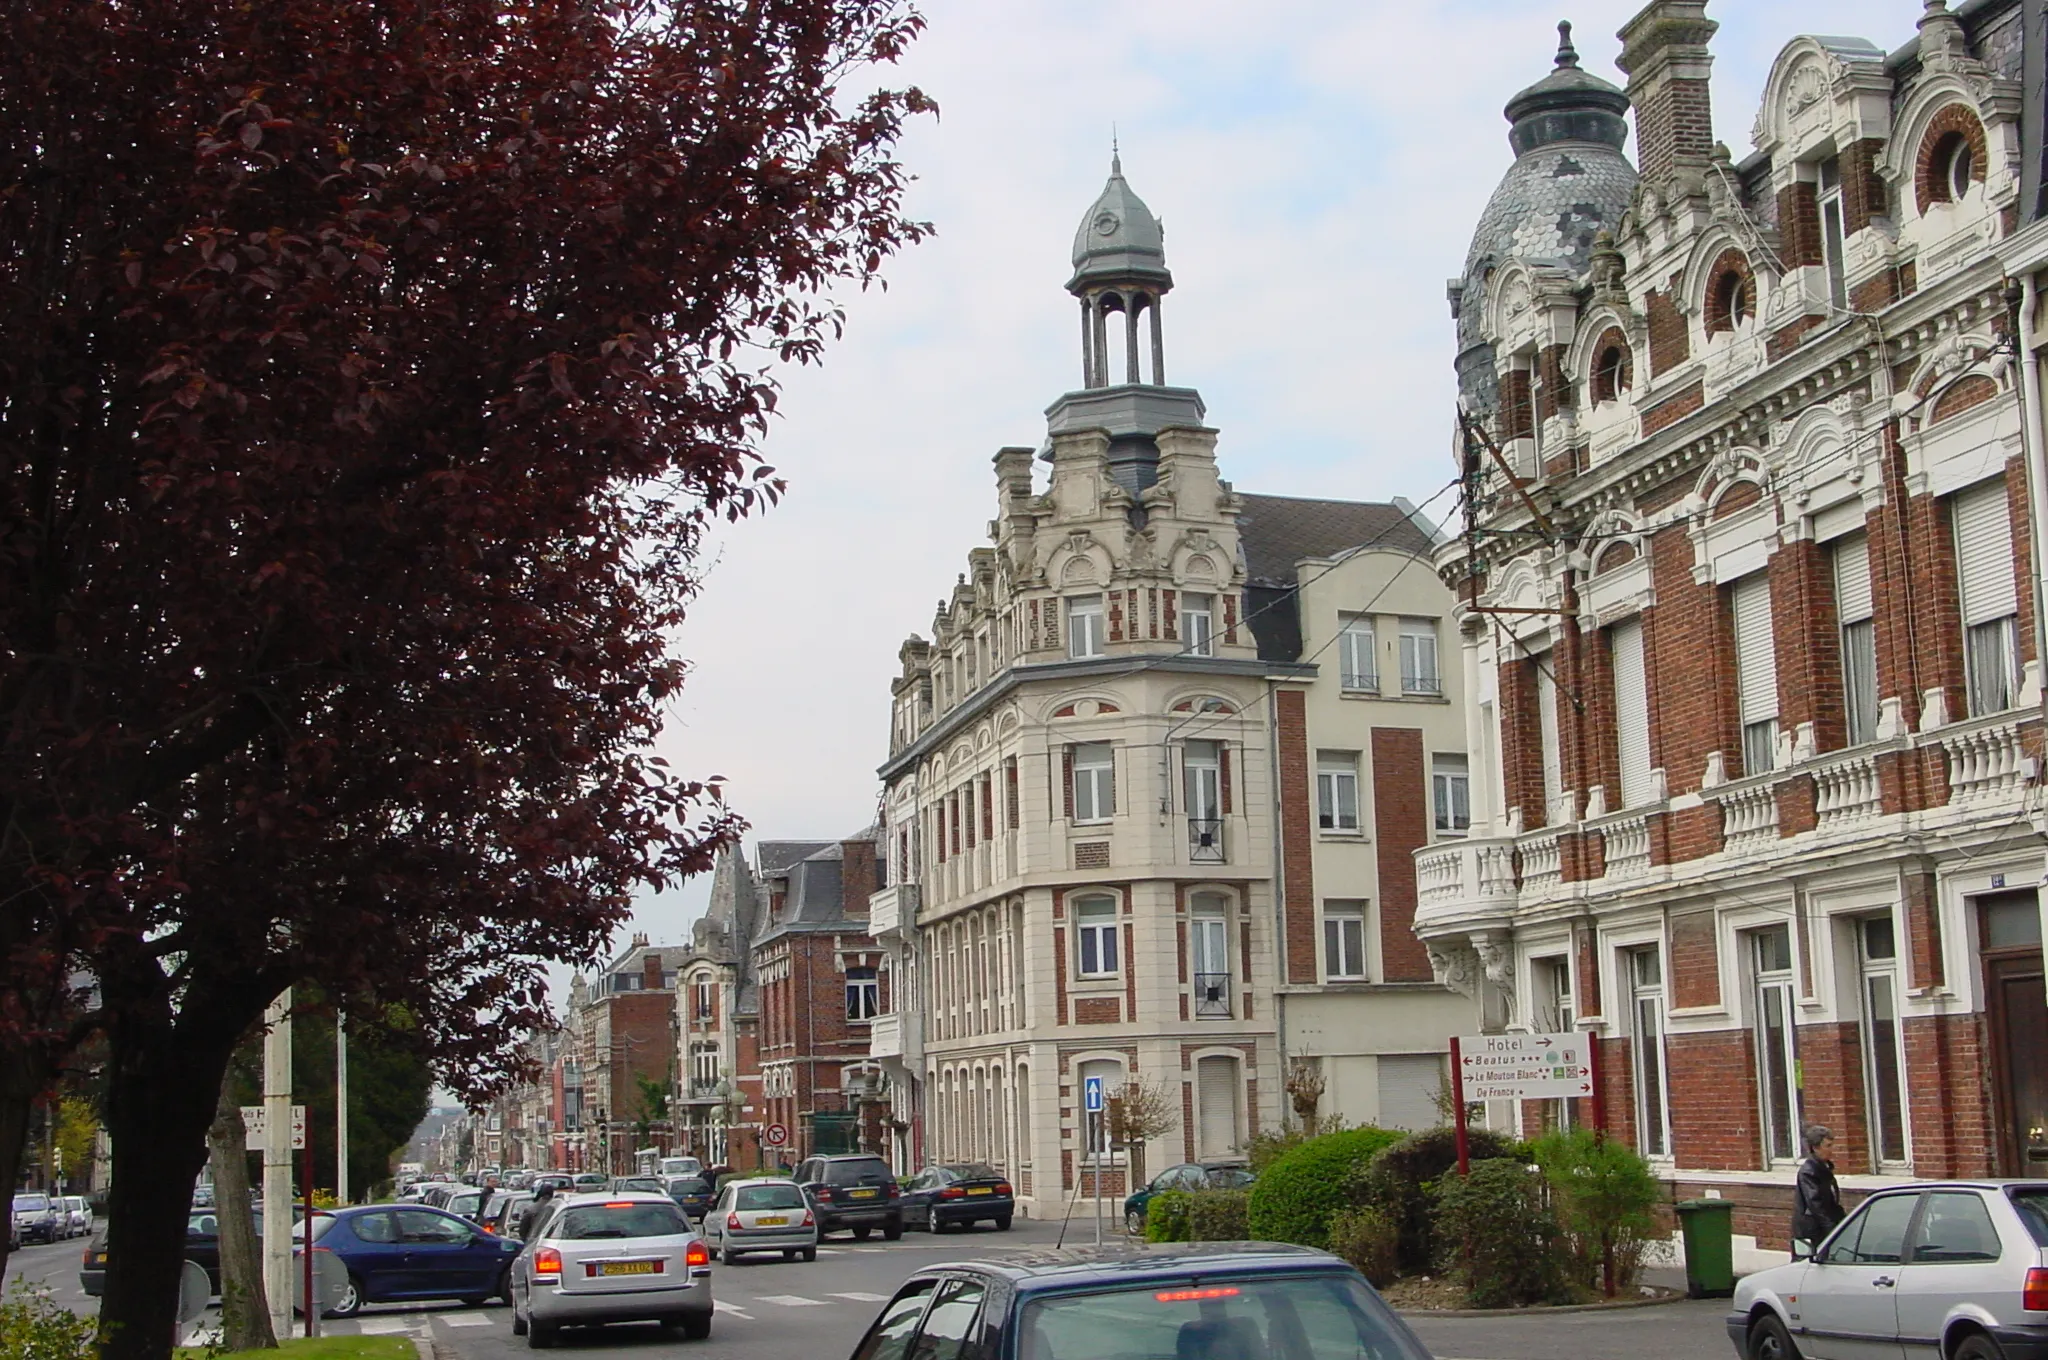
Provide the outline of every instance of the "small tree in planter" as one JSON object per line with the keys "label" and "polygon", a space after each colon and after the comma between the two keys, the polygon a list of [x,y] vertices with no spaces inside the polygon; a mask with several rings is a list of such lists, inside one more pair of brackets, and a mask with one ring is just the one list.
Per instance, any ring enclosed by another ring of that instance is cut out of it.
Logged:
{"label": "small tree in planter", "polygon": [[1640,1271],[1644,1246],[1657,1229],[1652,1209],[1660,1197],[1660,1189],[1646,1162],[1633,1149],[1584,1129],[1549,1133],[1534,1144],[1533,1157],[1549,1186],[1576,1281],[1588,1289],[1598,1281],[1609,1296],[1632,1287]]}
{"label": "small tree in planter", "polygon": [[1479,1308],[1516,1307],[1571,1299],[1560,1228],[1544,1196],[1542,1178],[1518,1160],[1503,1158],[1472,1163],[1469,1176],[1445,1175],[1437,1185],[1435,1231],[1441,1269],[1464,1283],[1470,1305]]}
{"label": "small tree in planter", "polygon": [[1129,1153],[1130,1185],[1133,1189],[1148,1179],[1145,1161],[1146,1146],[1149,1141],[1173,1131],[1179,1124],[1179,1085],[1169,1088],[1164,1081],[1149,1084],[1138,1080],[1129,1080],[1106,1100],[1109,1137],[1113,1144],[1125,1147]]}

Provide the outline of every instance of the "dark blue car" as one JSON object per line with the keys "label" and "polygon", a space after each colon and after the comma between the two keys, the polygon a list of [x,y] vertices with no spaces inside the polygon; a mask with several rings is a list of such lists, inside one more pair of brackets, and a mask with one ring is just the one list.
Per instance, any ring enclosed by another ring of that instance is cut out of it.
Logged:
{"label": "dark blue car", "polygon": [[1259,1360],[1428,1360],[1427,1349],[1354,1268],[1328,1253],[1283,1244],[1240,1243],[1126,1244],[959,1262],[922,1269],[900,1288],[854,1351],[854,1360],[902,1360],[930,1356],[973,1356],[996,1360]]}
{"label": "dark blue car", "polygon": [[507,1270],[520,1245],[485,1232],[472,1222],[438,1209],[408,1205],[378,1205],[336,1210],[315,1217],[314,1250],[334,1253],[348,1269],[348,1289],[328,1315],[344,1317],[357,1313],[367,1303],[453,1298],[474,1304],[508,1296]]}

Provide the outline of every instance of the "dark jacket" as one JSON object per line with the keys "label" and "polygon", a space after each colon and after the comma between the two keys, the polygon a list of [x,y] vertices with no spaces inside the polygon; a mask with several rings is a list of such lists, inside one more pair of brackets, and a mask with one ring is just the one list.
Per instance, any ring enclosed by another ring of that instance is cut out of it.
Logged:
{"label": "dark jacket", "polygon": [[1803,1241],[1816,1246],[1845,1218],[1832,1163],[1816,1155],[1809,1155],[1801,1165],[1797,1174],[1791,1236],[1796,1241]]}

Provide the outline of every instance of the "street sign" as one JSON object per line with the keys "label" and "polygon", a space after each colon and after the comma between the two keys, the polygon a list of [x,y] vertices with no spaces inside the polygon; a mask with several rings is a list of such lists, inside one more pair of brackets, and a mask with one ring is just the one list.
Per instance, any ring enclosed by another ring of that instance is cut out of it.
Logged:
{"label": "street sign", "polygon": [[[240,1107],[245,1127],[245,1147],[251,1150],[262,1150],[266,1145],[267,1131],[266,1107],[261,1105]],[[303,1150],[306,1146],[307,1124],[306,1106],[294,1104],[291,1108],[292,1124],[290,1147],[294,1150]]]}
{"label": "street sign", "polygon": [[1084,1109],[1089,1113],[1101,1113],[1104,1108],[1104,1094],[1103,1079],[1099,1076],[1089,1076],[1084,1079]]}
{"label": "street sign", "polygon": [[1466,1100],[1586,1098],[1594,1094],[1589,1035],[1581,1033],[1458,1036],[1455,1049]]}
{"label": "street sign", "polygon": [[786,1126],[780,1123],[769,1123],[763,1131],[763,1141],[767,1146],[779,1148],[784,1146],[788,1143],[789,1132]]}

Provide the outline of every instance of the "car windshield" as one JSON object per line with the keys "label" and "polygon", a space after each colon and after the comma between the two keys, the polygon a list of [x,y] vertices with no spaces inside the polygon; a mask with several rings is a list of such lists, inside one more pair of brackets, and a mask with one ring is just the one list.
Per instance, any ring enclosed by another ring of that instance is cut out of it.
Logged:
{"label": "car windshield", "polygon": [[1359,1281],[1342,1275],[1307,1275],[1284,1278],[1235,1278],[1210,1274],[1185,1281],[1033,1301],[1027,1306],[1020,1328],[1022,1360],[1227,1360],[1255,1356],[1268,1360],[1427,1360],[1427,1355],[1381,1301]]}
{"label": "car windshield", "polygon": [[2011,1189],[2010,1197],[2022,1220],[2038,1246],[2048,1247],[2048,1186],[2032,1185]]}
{"label": "car windshield", "polygon": [[850,1186],[868,1184],[882,1184],[892,1179],[884,1163],[877,1158],[837,1162],[827,1162],[823,1169],[823,1179],[826,1184],[834,1186]]}
{"label": "car windshield", "polygon": [[641,1202],[623,1202],[569,1207],[549,1235],[559,1239],[576,1240],[653,1237],[685,1234],[690,1231],[688,1222],[672,1204]]}
{"label": "car windshield", "polygon": [[797,1186],[789,1184],[770,1184],[766,1185],[740,1186],[736,1189],[734,1208],[741,1210],[763,1210],[805,1207],[805,1201],[801,1191]]}
{"label": "car windshield", "polygon": [[17,1195],[13,1201],[13,1209],[17,1211],[39,1211],[48,1209],[50,1205],[48,1197],[43,1195]]}
{"label": "car windshield", "polygon": [[958,1179],[969,1180],[1001,1180],[1001,1174],[988,1164],[975,1163],[971,1164],[947,1164],[943,1169]]}

